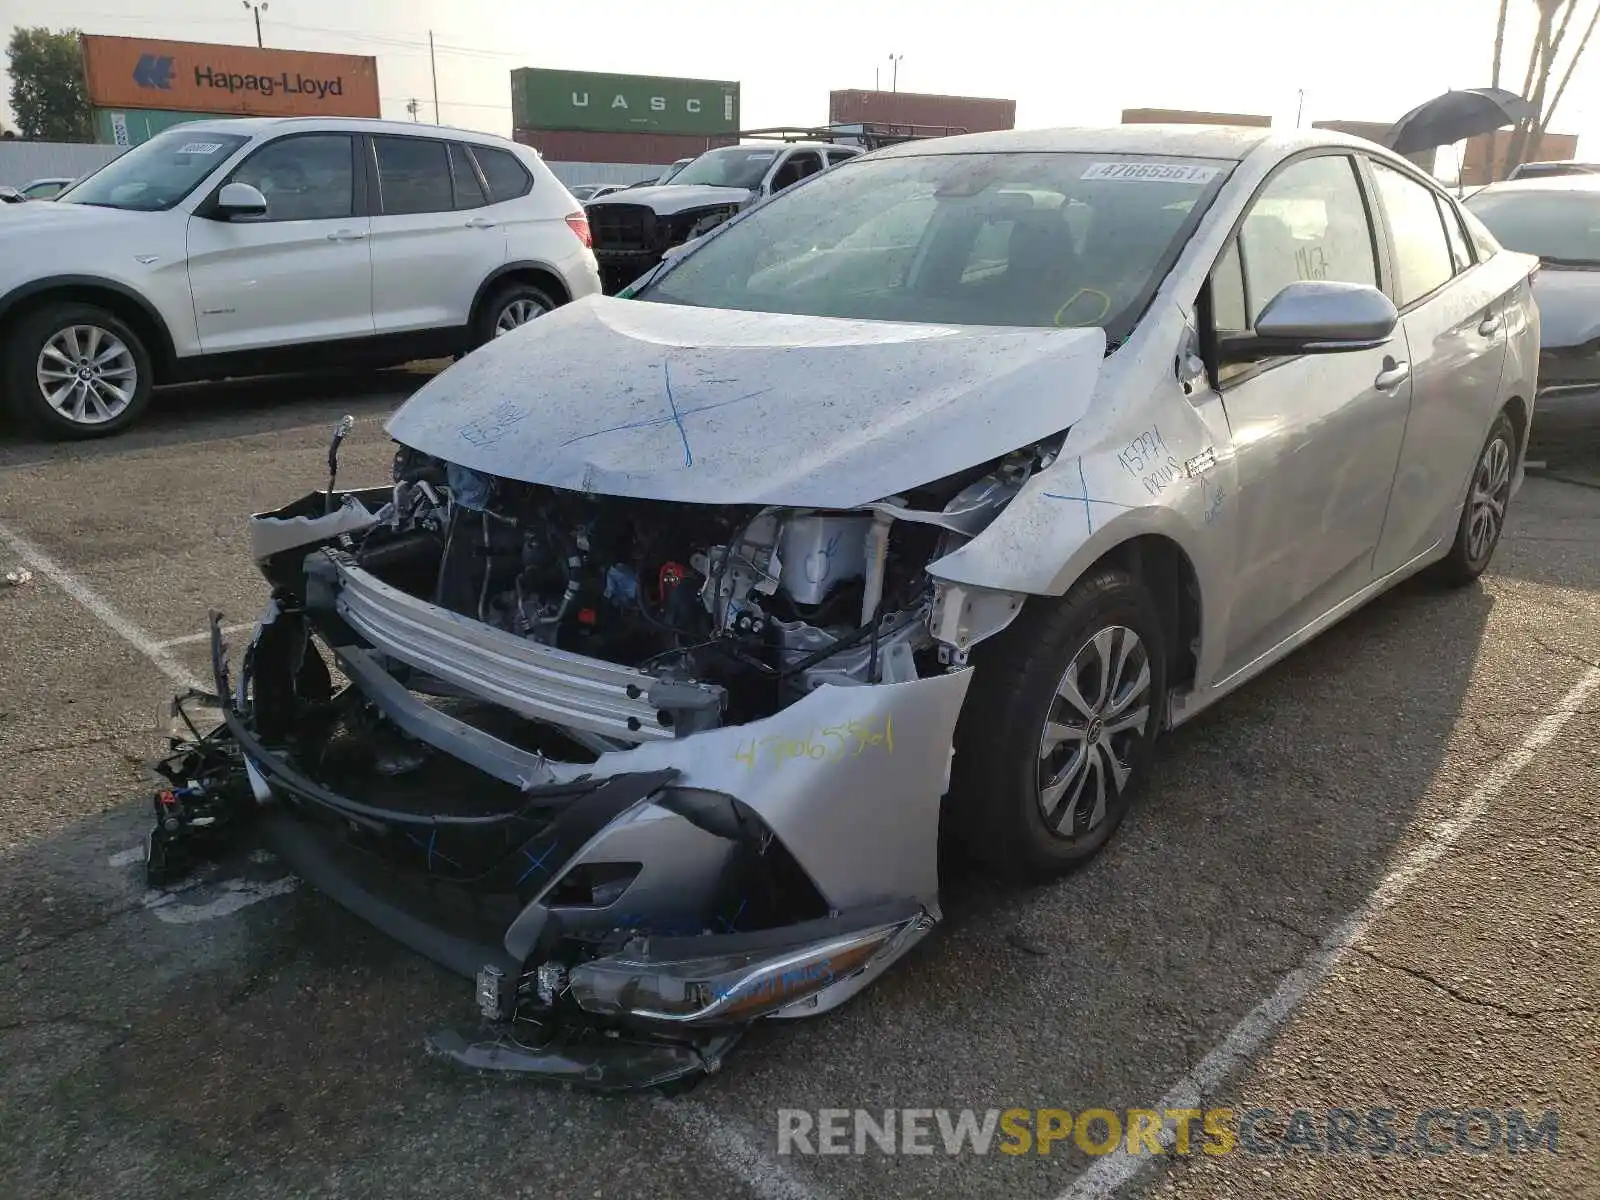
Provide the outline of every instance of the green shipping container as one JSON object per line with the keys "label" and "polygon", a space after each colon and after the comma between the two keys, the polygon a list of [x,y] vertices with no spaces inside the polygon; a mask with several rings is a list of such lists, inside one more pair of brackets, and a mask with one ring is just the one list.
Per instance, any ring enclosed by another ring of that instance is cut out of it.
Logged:
{"label": "green shipping container", "polygon": [[605,132],[639,132],[687,135],[723,135],[739,132],[739,82],[524,68],[511,72],[513,128]]}
{"label": "green shipping container", "polygon": [[193,121],[208,119],[216,114],[128,109],[114,109],[96,108],[93,112],[96,140],[103,144],[129,146],[139,145],[170,127]]}

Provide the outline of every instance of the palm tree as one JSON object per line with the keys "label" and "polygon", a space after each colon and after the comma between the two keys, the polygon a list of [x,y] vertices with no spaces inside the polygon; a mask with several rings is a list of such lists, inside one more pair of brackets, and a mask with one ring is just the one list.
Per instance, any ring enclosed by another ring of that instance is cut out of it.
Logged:
{"label": "palm tree", "polygon": [[[1584,0],[1533,0],[1538,14],[1521,94],[1528,100],[1536,115],[1531,119],[1518,123],[1513,132],[1504,163],[1505,172],[1536,156],[1542,139],[1600,20],[1600,0],[1595,0],[1582,38],[1558,75],[1557,64],[1569,30]],[[1493,70],[1494,84],[1499,86],[1510,5],[1509,0],[1501,0],[1497,22]],[[1556,81],[1553,94],[1550,85],[1554,77]]]}

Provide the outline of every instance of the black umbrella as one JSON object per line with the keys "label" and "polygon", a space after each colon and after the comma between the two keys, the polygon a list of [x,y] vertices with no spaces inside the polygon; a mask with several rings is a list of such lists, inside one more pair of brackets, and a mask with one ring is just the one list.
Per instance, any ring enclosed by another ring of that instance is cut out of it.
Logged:
{"label": "black umbrella", "polygon": [[1389,148],[1404,155],[1448,145],[1536,117],[1536,112],[1530,102],[1502,88],[1473,88],[1450,91],[1413,109],[1391,127],[1385,140]]}

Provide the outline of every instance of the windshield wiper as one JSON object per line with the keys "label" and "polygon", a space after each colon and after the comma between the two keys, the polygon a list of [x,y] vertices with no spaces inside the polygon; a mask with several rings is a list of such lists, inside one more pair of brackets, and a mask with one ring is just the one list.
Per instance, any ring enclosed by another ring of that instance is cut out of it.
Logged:
{"label": "windshield wiper", "polygon": [[1562,267],[1600,269],[1600,260],[1592,259],[1569,258],[1559,256],[1541,255],[1540,260],[1544,265]]}

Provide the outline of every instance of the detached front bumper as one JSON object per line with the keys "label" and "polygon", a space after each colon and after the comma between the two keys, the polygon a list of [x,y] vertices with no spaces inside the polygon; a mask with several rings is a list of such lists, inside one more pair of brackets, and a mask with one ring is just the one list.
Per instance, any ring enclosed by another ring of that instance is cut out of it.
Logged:
{"label": "detached front bumper", "polygon": [[[336,659],[355,690],[408,735],[516,790],[520,803],[504,812],[466,816],[389,807],[380,795],[354,799],[313,778],[261,735],[254,722],[251,671],[283,646],[268,634],[284,617],[269,607],[233,689],[219,614],[212,623],[213,664],[226,727],[251,771],[265,842],[301,877],[355,915],[470,983],[484,1028],[429,1036],[428,1050],[469,1067],[518,1071],[609,1090],[647,1087],[714,1070],[751,1020],[825,1013],[865,987],[930,931],[938,917],[936,851],[939,800],[945,788],[954,726],[969,679],[965,671],[892,686],[823,687],[766,721],[694,732],[633,725],[638,744],[587,763],[560,763],[504,742],[421,701],[391,670],[432,672],[531,719],[564,717],[615,734],[672,704],[695,706],[695,694],[644,695],[633,671],[540,648],[403,596],[345,562],[320,572],[325,595],[308,603],[337,621]],[[693,919],[728,875],[731,833],[694,811],[696,804],[746,812],[789,853],[825,903],[829,917],[754,929]],[[506,845],[504,859],[469,881],[435,868],[456,837],[496,837]],[[620,862],[638,867],[631,884],[605,903],[575,905],[562,897],[573,879]],[[408,850],[419,870],[406,871],[369,852],[375,844]],[[560,948],[577,939],[594,948],[579,961],[560,960]]]}

